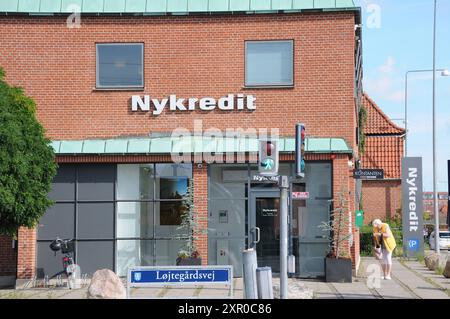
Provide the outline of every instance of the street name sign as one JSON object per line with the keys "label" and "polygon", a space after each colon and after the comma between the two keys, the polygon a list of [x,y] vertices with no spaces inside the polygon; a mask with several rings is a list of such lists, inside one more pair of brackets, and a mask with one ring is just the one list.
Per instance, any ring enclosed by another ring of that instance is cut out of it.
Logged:
{"label": "street name sign", "polygon": [[232,298],[233,290],[233,275],[232,266],[137,266],[128,268],[127,285],[127,298],[132,299],[130,292],[130,288],[149,288],[169,286],[189,286],[212,285],[226,285],[229,289],[228,297]]}

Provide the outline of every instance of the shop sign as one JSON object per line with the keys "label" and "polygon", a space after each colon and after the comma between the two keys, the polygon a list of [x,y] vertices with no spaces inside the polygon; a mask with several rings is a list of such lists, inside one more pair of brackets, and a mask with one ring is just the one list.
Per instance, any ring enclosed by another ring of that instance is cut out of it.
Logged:
{"label": "shop sign", "polygon": [[265,217],[273,217],[278,216],[278,209],[274,208],[263,208],[262,211],[262,216]]}
{"label": "shop sign", "polygon": [[384,170],[382,169],[355,169],[353,172],[353,177],[356,179],[363,179],[367,180],[378,179],[384,179]]}
{"label": "shop sign", "polygon": [[423,255],[423,200],[422,177],[422,157],[406,157],[402,159],[402,183],[403,213],[402,217],[403,223],[403,247],[407,257],[416,257],[419,255]]}
{"label": "shop sign", "polygon": [[255,175],[252,176],[252,181],[255,182],[274,182],[278,183],[279,176],[267,176],[255,174]]}
{"label": "shop sign", "polygon": [[211,111],[217,108],[222,111],[245,110],[256,110],[256,105],[255,104],[256,98],[252,95],[236,94],[229,94],[216,100],[217,99],[211,97],[197,98],[179,98],[173,94],[167,98],[159,99],[151,98],[150,95],[144,95],[143,97],[139,95],[133,95],[131,99],[131,110],[135,112],[139,111],[150,112],[154,115],[159,115],[166,109],[173,112],[178,111],[193,111],[197,109],[204,111]]}
{"label": "shop sign", "polygon": [[305,200],[309,199],[310,195],[309,192],[292,192],[292,199],[296,199]]}

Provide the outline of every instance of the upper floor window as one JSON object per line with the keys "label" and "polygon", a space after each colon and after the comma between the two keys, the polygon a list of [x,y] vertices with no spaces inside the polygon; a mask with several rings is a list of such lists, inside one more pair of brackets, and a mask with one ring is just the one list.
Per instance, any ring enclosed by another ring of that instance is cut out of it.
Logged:
{"label": "upper floor window", "polygon": [[106,44],[96,44],[96,61],[97,65],[96,86],[98,88],[141,88],[144,86],[143,57],[143,43],[110,43]]}
{"label": "upper floor window", "polygon": [[293,86],[293,40],[288,40],[286,41],[246,41],[245,46],[245,86]]}

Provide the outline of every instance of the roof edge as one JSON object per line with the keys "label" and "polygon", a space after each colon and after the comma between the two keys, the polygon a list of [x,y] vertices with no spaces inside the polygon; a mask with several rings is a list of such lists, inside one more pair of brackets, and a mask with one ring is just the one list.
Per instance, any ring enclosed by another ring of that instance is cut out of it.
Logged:
{"label": "roof edge", "polygon": [[[381,109],[376,103],[367,93],[368,92],[364,92],[363,95],[367,100],[374,108],[378,113],[381,116],[387,121],[389,125],[390,125],[394,128],[400,131],[399,133],[388,133],[385,135],[392,135],[405,134],[406,130],[403,128],[394,123]],[[368,133],[370,134],[365,134],[369,136],[372,134]],[[376,135],[378,134],[373,134]]]}

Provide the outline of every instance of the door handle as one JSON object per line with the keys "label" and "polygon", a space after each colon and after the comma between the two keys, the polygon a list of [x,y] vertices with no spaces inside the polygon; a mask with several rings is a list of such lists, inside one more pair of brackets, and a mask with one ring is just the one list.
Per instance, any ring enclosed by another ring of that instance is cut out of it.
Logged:
{"label": "door handle", "polygon": [[259,227],[255,227],[254,229],[256,232],[255,231],[256,235],[256,240],[252,242],[255,244],[259,243],[260,241],[260,229]]}

